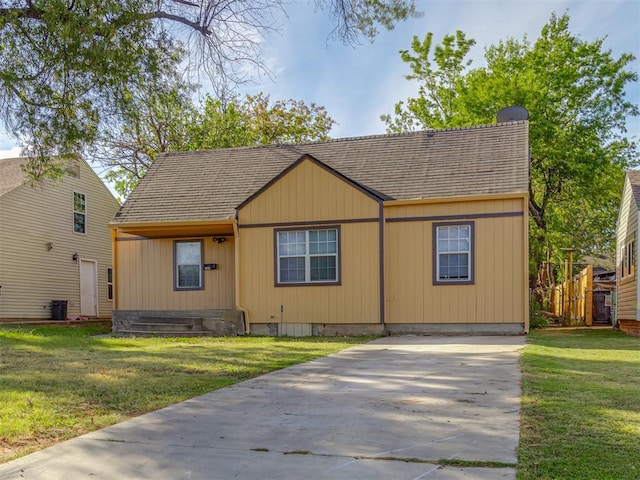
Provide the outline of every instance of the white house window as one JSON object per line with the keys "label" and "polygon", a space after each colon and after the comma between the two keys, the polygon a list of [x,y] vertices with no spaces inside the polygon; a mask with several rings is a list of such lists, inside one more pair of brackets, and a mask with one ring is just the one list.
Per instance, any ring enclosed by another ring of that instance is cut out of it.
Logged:
{"label": "white house window", "polygon": [[451,224],[434,224],[434,284],[470,284],[474,282],[473,261],[473,236],[474,226],[473,222]]}
{"label": "white house window", "polygon": [[113,300],[113,268],[111,267],[107,267],[107,300]]}
{"label": "white house window", "polygon": [[316,284],[339,283],[339,231],[337,227],[320,229],[276,231],[276,276],[276,284],[280,285],[303,284]]}
{"label": "white house window", "polygon": [[74,203],[73,201],[74,216],[73,231],[77,233],[86,233],[86,199],[85,194],[74,192]]}
{"label": "white house window", "polygon": [[203,266],[202,265],[202,252],[203,244],[201,240],[198,241],[174,241],[174,277],[175,275],[174,288],[177,290],[194,290],[203,288],[202,275]]}

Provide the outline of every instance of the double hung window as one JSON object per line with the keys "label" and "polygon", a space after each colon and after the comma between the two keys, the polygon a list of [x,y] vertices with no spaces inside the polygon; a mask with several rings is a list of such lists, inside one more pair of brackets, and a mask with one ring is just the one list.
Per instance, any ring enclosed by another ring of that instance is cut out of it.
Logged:
{"label": "double hung window", "polygon": [[305,284],[316,284],[339,283],[339,231],[337,227],[320,229],[276,231],[276,285]]}
{"label": "double hung window", "polygon": [[434,284],[470,284],[474,282],[473,261],[473,236],[474,226],[473,222],[451,224],[434,224]]}
{"label": "double hung window", "polygon": [[203,271],[202,258],[203,241],[174,241],[174,288],[177,290],[195,290],[203,288],[202,269]]}

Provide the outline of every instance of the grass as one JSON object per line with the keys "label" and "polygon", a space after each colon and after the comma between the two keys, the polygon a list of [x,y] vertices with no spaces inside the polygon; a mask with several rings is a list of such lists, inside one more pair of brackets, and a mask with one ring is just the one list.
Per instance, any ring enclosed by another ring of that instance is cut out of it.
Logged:
{"label": "grass", "polygon": [[[38,328],[2,327],[0,331],[0,463],[55,443],[261,374],[332,353],[371,338],[281,338],[259,337],[214,338],[139,338],[135,339],[99,338],[92,335],[105,332],[95,328],[42,327]],[[530,333],[523,356],[523,389],[520,445],[518,449],[518,480],[567,479],[620,480],[640,478],[640,339],[609,330],[582,330],[537,330]],[[459,460],[441,459],[442,464],[462,466]]]}
{"label": "grass", "polygon": [[0,327],[0,463],[58,442],[253,377],[335,352],[367,340],[372,337],[344,338],[237,337],[231,338],[98,338],[93,335],[106,331],[94,328],[68,328],[55,326],[38,328],[14,327]]}
{"label": "grass", "polygon": [[566,479],[633,480],[640,478],[640,339],[610,330],[579,330],[542,330],[530,332],[523,356],[523,390],[520,445],[518,451],[518,480]]}

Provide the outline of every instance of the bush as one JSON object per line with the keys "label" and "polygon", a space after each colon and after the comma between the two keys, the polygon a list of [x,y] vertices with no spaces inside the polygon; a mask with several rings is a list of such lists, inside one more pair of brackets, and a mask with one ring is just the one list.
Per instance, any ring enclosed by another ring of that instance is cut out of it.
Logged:
{"label": "bush", "polygon": [[549,318],[543,311],[540,302],[537,300],[532,300],[530,310],[530,328],[533,329],[545,328],[549,326],[551,322]]}

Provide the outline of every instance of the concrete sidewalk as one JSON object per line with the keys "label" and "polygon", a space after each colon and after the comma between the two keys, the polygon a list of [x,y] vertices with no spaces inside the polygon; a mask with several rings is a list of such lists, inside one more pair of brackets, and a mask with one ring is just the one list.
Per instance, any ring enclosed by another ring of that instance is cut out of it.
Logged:
{"label": "concrete sidewalk", "polygon": [[515,464],[519,432],[520,386],[519,352],[525,337],[422,337],[404,336],[383,338],[333,355],[249,380],[83,436],[0,466],[0,479],[22,480],[131,479],[350,479],[442,479],[516,479],[515,468],[465,467],[440,466],[432,462],[442,458]]}

